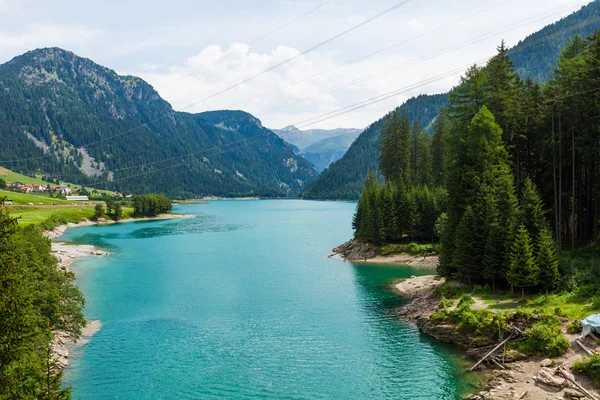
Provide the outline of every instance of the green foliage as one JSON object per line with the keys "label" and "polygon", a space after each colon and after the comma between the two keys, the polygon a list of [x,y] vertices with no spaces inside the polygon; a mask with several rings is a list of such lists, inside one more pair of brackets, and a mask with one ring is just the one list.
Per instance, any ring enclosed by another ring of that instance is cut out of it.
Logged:
{"label": "green foliage", "polygon": [[62,225],[66,225],[69,221],[63,216],[57,215],[53,215],[46,219],[40,226],[46,231],[51,231],[58,227]]}
{"label": "green foliage", "polygon": [[554,357],[562,355],[569,349],[570,345],[568,339],[564,336],[560,330],[560,326],[553,325],[542,322],[534,324],[525,331],[525,340],[516,343],[519,350],[527,354],[533,354],[544,357]]}
{"label": "green foliage", "polygon": [[576,373],[585,375],[591,379],[596,386],[600,386],[600,355],[592,355],[591,357],[585,358],[581,361],[576,361],[572,370]]}
{"label": "green foliage", "polygon": [[443,323],[447,320],[448,316],[448,312],[444,309],[440,309],[429,317],[429,321],[435,324],[439,324]]}
{"label": "green foliage", "polygon": [[66,332],[74,337],[78,337],[85,322],[82,313],[83,297],[74,284],[74,277],[72,273],[64,273],[57,270],[56,259],[52,253],[50,241],[42,236],[38,227],[19,228],[15,220],[9,216],[4,209],[0,207],[0,295],[0,399],[16,398],[23,399],[45,398],[70,399],[70,390],[61,388],[61,375],[51,358],[50,345],[53,331],[60,330]]}
{"label": "green foliage", "polygon": [[116,221],[120,221],[118,220],[122,219],[123,213],[123,208],[121,203],[120,202],[116,202],[114,205],[113,210],[113,219]]}
{"label": "green foliage", "polygon": [[94,210],[94,214],[92,218],[93,220],[97,221],[104,216],[104,208],[102,204],[100,203],[99,203],[95,205]]}
{"label": "green foliage", "polygon": [[171,212],[172,207],[172,203],[170,199],[163,194],[148,194],[146,195],[140,195],[134,196],[133,200],[134,216],[139,217],[153,217],[163,213]]}
{"label": "green foliage", "polygon": [[448,103],[448,95],[423,95],[410,99],[396,110],[370,125],[356,140],[341,159],[332,164],[313,182],[307,186],[302,195],[306,199],[333,199],[354,200],[359,199],[365,179],[371,170],[377,170],[380,154],[378,149],[381,130],[392,115],[401,115],[404,111],[409,120],[413,123],[417,122],[422,126],[428,127],[436,117],[440,109]]}
{"label": "green foliage", "polygon": [[514,286],[522,288],[532,287],[538,284],[538,265],[533,255],[533,251],[528,232],[522,224],[516,235],[510,254],[510,265],[508,273],[508,281]]}
{"label": "green foliage", "polygon": [[570,334],[577,334],[582,332],[583,327],[580,321],[574,321],[567,326],[567,332]]}
{"label": "green foliage", "polygon": [[539,284],[547,291],[556,287],[559,279],[559,262],[557,254],[556,245],[548,228],[544,228],[539,232],[537,255],[536,261],[539,268],[538,279]]}

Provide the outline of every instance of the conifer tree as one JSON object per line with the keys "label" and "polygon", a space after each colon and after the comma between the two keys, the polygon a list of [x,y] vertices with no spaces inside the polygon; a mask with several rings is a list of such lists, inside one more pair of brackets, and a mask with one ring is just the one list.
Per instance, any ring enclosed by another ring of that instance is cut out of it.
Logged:
{"label": "conifer tree", "polygon": [[539,283],[546,291],[546,296],[548,296],[548,292],[556,286],[559,278],[559,272],[558,268],[559,262],[557,254],[556,244],[552,237],[550,230],[545,226],[540,232],[537,247],[537,262],[539,269],[538,279]]}
{"label": "conifer tree", "polygon": [[538,283],[538,273],[539,269],[534,255],[533,248],[529,235],[524,225],[521,225],[518,230],[515,236],[510,255],[510,268],[508,272],[508,280],[511,285],[522,288],[522,299],[525,295],[525,288],[535,287]]}
{"label": "conifer tree", "polygon": [[458,272],[460,279],[465,281],[471,284],[480,277],[480,264],[475,261],[476,253],[476,247],[475,249],[476,240],[477,222],[474,210],[471,206],[468,206],[456,230],[455,238],[456,248],[453,257],[454,268]]}
{"label": "conifer tree", "polygon": [[445,108],[442,108],[437,117],[433,126],[433,136],[431,146],[432,181],[435,186],[440,187],[445,184],[445,169],[447,168],[448,156],[448,136],[451,128],[450,121]]}
{"label": "conifer tree", "polygon": [[519,206],[520,211],[519,216],[520,223],[524,225],[533,243],[538,243],[540,232],[547,227],[547,221],[545,217],[543,201],[539,195],[535,186],[529,177],[522,184]]}

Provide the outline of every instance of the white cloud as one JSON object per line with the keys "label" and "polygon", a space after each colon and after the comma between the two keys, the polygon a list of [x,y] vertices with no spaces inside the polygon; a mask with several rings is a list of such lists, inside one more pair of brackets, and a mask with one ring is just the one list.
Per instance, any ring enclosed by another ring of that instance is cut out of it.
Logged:
{"label": "white cloud", "polygon": [[[384,56],[345,65],[326,53],[316,53],[299,57],[300,50],[287,46],[279,46],[267,53],[252,52],[248,45],[241,43],[234,43],[224,50],[215,45],[208,46],[199,53],[186,59],[182,63],[168,67],[164,72],[146,70],[135,73],[150,82],[166,100],[170,101],[175,109],[190,112],[223,109],[240,109],[250,112],[262,120],[264,125],[275,128],[293,124],[299,124],[307,120],[387,93],[395,89],[409,87],[433,75],[435,64],[406,71],[400,68],[389,73],[384,72],[414,61],[403,55]],[[408,90],[381,102],[375,103],[359,110],[319,123],[321,127],[349,126],[364,127],[378,117],[407,99],[424,91],[439,92],[448,89],[448,81],[441,80],[440,82]],[[295,59],[268,72],[262,73],[291,58]],[[365,76],[380,75],[366,81]],[[334,88],[340,88],[330,92]]]}

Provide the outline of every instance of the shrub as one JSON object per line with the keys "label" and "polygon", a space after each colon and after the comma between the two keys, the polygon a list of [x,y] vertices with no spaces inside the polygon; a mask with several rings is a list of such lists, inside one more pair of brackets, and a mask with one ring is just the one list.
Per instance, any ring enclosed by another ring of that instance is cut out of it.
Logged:
{"label": "shrub", "polygon": [[419,244],[415,243],[410,243],[408,246],[408,252],[413,255],[420,255],[423,251],[422,247]]}
{"label": "shrub", "polygon": [[65,225],[69,222],[64,218],[64,217],[52,214],[48,219],[41,223],[41,227],[45,230],[47,231],[51,231],[58,227],[58,226]]}
{"label": "shrub", "polygon": [[445,322],[448,316],[447,311],[444,309],[438,311],[430,316],[430,320],[432,323],[437,324]]}
{"label": "shrub", "polygon": [[458,306],[460,308],[470,308],[471,305],[475,304],[475,300],[468,294],[463,294],[459,301]]}
{"label": "shrub", "polygon": [[567,332],[570,334],[574,334],[581,333],[583,328],[581,322],[579,321],[574,321],[567,326]]}
{"label": "shrub", "polygon": [[439,306],[442,308],[448,308],[453,306],[454,302],[454,300],[452,299],[446,299],[443,295],[440,300]]}
{"label": "shrub", "polygon": [[536,323],[525,331],[525,340],[517,344],[518,348],[522,351],[531,354],[535,354],[540,356],[555,357],[564,354],[570,346],[570,343],[562,333],[559,327],[550,325],[545,323]]}
{"label": "shrub", "polygon": [[594,355],[581,361],[575,362],[573,369],[574,372],[585,375],[593,381],[596,386],[600,386],[600,355]]}

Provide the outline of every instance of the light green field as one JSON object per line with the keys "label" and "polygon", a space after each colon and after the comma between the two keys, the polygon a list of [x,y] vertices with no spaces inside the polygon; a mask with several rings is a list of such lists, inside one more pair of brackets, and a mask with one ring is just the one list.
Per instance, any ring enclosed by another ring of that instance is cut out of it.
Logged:
{"label": "light green field", "polygon": [[[34,177],[30,177],[10,170],[0,166],[0,178],[6,181],[11,182],[20,182],[26,184],[32,184],[55,185],[54,183],[50,183],[42,180],[40,175]],[[81,190],[83,186],[81,185],[63,182],[64,185],[68,185],[72,188],[76,188]],[[108,194],[113,194],[116,193],[111,191],[100,189],[96,189],[99,191],[104,192]],[[87,187],[88,190],[94,188]]]}
{"label": "light green field", "polygon": [[0,177],[6,181],[13,182],[19,182],[27,184],[48,184],[45,182],[39,177],[34,178],[14,172],[3,167],[0,167]]}
{"label": "light green field", "polygon": [[[69,222],[77,223],[92,217],[94,213],[94,207],[81,205],[80,207],[75,206],[71,207],[9,207],[8,209],[11,216],[18,218],[18,222],[20,226],[37,225],[41,224],[49,218],[54,215],[63,217]],[[133,212],[133,208],[124,207],[123,210],[123,219],[132,217]]]}
{"label": "light green field", "polygon": [[74,202],[59,199],[55,198],[51,198],[46,195],[28,194],[21,193],[4,190],[0,190],[0,198],[6,197],[8,200],[12,200],[14,204],[21,204],[26,205],[30,203],[37,205],[38,203],[42,203],[46,205],[57,204],[71,204]]}

